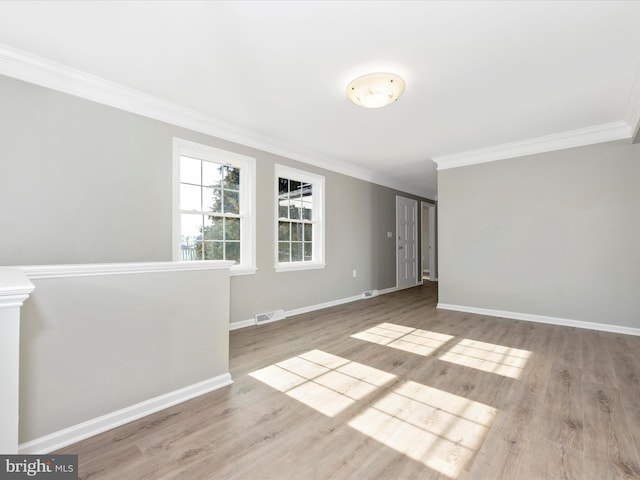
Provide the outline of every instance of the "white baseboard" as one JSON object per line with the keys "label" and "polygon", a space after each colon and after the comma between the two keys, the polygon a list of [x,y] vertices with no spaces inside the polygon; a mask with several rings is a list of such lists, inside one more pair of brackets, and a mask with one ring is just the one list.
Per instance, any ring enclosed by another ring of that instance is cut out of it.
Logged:
{"label": "white baseboard", "polygon": [[391,293],[397,291],[399,291],[398,290],[397,286],[396,286],[385,289],[379,290],[378,293],[380,295]]}
{"label": "white baseboard", "polygon": [[310,312],[344,304],[363,299],[362,293],[358,295],[331,301],[309,306],[302,307],[290,310],[285,312],[286,316],[292,316],[299,315]]}
{"label": "white baseboard", "polygon": [[[273,321],[278,321],[283,320],[290,316],[298,315],[302,314],[351,302],[364,299],[363,294],[313,305],[285,311],[284,317]],[[249,320],[238,321],[230,324],[230,330],[234,330],[256,325],[255,319],[247,319]],[[377,290],[377,296],[393,292],[397,290],[396,286],[387,289]]]}
{"label": "white baseboard", "polygon": [[198,396],[234,383],[230,374],[226,373],[216,377],[182,388],[130,406],[41,437],[19,445],[18,450],[20,454],[46,454],[85,439],[172,406]]}
{"label": "white baseboard", "polygon": [[458,311],[477,314],[518,320],[529,321],[548,324],[586,329],[631,335],[640,336],[640,329],[616,325],[591,322],[554,317],[530,314],[481,308],[439,303],[437,305],[438,309]]}
{"label": "white baseboard", "polygon": [[231,323],[230,324],[230,331],[256,325],[256,323],[255,318],[250,319]]}

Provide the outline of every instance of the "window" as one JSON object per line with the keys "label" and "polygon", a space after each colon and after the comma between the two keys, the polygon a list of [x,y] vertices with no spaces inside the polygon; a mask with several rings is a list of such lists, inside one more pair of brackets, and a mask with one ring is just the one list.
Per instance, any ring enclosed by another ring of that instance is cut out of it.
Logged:
{"label": "window", "polygon": [[174,260],[186,261],[228,260],[236,263],[230,268],[233,275],[255,273],[255,226],[254,211],[255,159],[223,150],[174,138]]}
{"label": "window", "polygon": [[277,213],[276,236],[276,271],[324,268],[324,177],[281,165],[276,165],[276,209]]}

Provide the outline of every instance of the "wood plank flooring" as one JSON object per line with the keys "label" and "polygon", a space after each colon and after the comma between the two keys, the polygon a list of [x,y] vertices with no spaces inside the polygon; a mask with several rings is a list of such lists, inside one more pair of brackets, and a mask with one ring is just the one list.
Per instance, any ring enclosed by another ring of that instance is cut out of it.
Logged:
{"label": "wood plank flooring", "polygon": [[436,310],[436,285],[428,285],[315,312],[269,324],[231,332],[231,385],[63,449],[59,453],[79,453],[80,479],[226,479],[230,480],[419,479],[457,480],[640,479],[640,337],[629,336]]}

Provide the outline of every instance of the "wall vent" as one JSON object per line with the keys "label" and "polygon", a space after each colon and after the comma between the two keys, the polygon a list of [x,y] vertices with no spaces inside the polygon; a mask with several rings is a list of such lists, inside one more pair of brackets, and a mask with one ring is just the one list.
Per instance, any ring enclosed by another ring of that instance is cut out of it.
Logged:
{"label": "wall vent", "polygon": [[284,319],[286,316],[284,310],[276,310],[276,311],[258,314],[255,317],[257,325],[271,322]]}
{"label": "wall vent", "polygon": [[365,298],[369,298],[374,297],[378,295],[378,290],[368,290],[363,293],[363,297]]}

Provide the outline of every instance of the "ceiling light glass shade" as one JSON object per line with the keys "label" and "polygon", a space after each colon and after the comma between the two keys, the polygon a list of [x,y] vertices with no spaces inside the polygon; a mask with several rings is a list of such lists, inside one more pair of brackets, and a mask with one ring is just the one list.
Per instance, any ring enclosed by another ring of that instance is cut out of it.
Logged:
{"label": "ceiling light glass shade", "polygon": [[402,95],[405,90],[406,85],[403,79],[397,75],[390,73],[370,73],[357,78],[349,83],[346,90],[347,97],[356,104],[368,108],[378,108],[389,104],[395,101]]}

